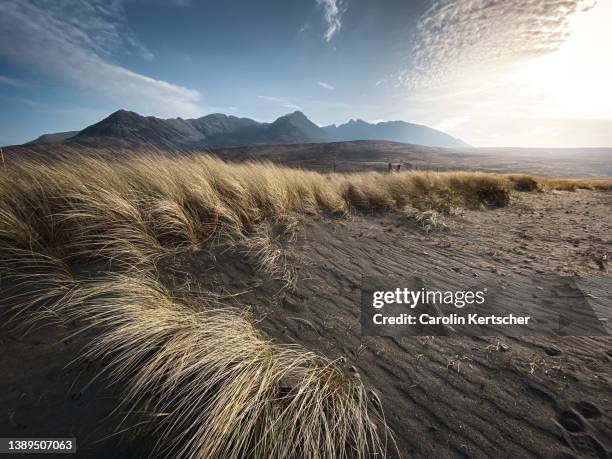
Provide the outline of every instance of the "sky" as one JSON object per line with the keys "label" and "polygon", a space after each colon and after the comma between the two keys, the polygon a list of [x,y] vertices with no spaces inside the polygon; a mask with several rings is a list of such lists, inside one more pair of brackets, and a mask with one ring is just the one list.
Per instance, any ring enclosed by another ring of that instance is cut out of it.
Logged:
{"label": "sky", "polygon": [[298,109],[320,126],[360,118],[371,122],[403,120],[435,127],[478,147],[503,146],[544,147],[612,147],[612,26],[612,0],[236,0],[214,1],[180,0],[1,0],[0,9],[0,145],[24,143],[44,133],[82,129],[121,108],[153,116],[193,118],[217,112],[268,121]]}

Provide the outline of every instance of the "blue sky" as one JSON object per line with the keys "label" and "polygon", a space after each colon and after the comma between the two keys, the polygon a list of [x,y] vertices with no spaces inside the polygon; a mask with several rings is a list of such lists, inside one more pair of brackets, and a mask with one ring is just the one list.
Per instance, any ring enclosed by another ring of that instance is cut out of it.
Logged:
{"label": "blue sky", "polygon": [[[28,141],[45,132],[81,129],[120,108],[163,117],[196,117],[217,111],[267,121],[298,109],[320,125],[345,122],[352,117],[371,121],[401,119],[436,127],[478,146],[612,146],[612,102],[604,91],[612,74],[605,49],[610,37],[607,25],[612,18],[611,5],[591,0],[376,0],[191,1],[187,0],[2,0],[0,10],[0,146]],[[574,69],[577,55],[584,70]]]}

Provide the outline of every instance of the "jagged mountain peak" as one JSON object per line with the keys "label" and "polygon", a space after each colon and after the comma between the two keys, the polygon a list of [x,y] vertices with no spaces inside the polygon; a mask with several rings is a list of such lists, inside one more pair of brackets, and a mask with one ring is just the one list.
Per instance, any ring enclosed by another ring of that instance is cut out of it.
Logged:
{"label": "jagged mountain peak", "polygon": [[119,142],[123,144],[135,145],[142,144],[167,148],[184,149],[213,146],[286,143],[301,143],[324,142],[329,140],[326,133],[299,111],[282,116],[272,123],[261,123],[251,119],[216,113],[209,114],[198,118],[190,119],[177,118],[163,119],[151,116],[142,116],[138,113],[122,109],[113,113],[106,118],[86,128],[69,140],[71,143],[98,146],[103,146],[109,142]]}
{"label": "jagged mountain peak", "polygon": [[185,119],[180,117],[165,119],[149,116],[143,116],[133,111],[120,109],[98,122],[68,136],[61,134],[51,134],[38,139],[33,143],[62,143],[84,145],[104,148],[115,145],[146,146],[183,150],[209,147],[272,144],[318,143],[333,141],[370,140],[384,140],[440,147],[464,147],[468,145],[444,133],[427,127],[402,121],[383,122],[372,124],[360,119],[351,119],[345,124],[320,127],[314,123],[300,110],[284,115],[270,123],[261,123],[252,119],[219,113],[214,113],[191,119]]}

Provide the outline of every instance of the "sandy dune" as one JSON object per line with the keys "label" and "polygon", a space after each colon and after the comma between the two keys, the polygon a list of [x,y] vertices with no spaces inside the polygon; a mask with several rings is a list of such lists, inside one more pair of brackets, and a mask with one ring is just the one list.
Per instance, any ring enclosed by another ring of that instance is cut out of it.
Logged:
{"label": "sandy dune", "polygon": [[[452,338],[361,338],[359,320],[360,285],[362,275],[398,276],[415,274],[469,283],[476,277],[493,275],[514,283],[540,273],[582,276],[581,289],[596,298],[588,299],[599,316],[612,321],[611,294],[612,279],[600,255],[612,251],[612,216],[609,211],[612,195],[582,191],[573,193],[519,194],[508,208],[483,211],[466,211],[463,217],[454,219],[454,230],[427,234],[415,224],[393,216],[358,216],[350,221],[307,221],[289,256],[299,278],[295,292],[281,291],[281,283],[257,274],[252,260],[234,253],[216,254],[197,253],[174,263],[183,270],[173,274],[175,285],[186,284],[222,288],[238,305],[251,305],[263,331],[281,342],[298,342],[332,357],[346,357],[349,370],[352,366],[382,397],[385,411],[404,457],[606,457],[612,447],[612,338],[604,337]],[[498,350],[498,343],[507,344],[509,351]]]}
{"label": "sandy dune", "polygon": [[[163,279],[177,290],[211,289],[237,308],[250,308],[261,328],[275,341],[299,343],[333,358],[345,357],[347,371],[356,371],[379,395],[403,457],[609,457],[612,447],[612,337],[501,338],[421,337],[399,339],[361,336],[359,321],[361,276],[402,276],[414,274],[469,283],[480,277],[493,276],[517,283],[536,274],[578,275],[593,307],[610,331],[612,279],[604,256],[612,252],[612,194],[587,191],[515,194],[509,207],[483,211],[471,210],[451,219],[451,230],[427,233],[415,222],[397,215],[357,215],[350,219],[305,219],[293,242],[279,236],[279,243],[298,280],[294,290],[283,288],[282,282],[258,270],[255,256],[245,247],[225,248],[216,244],[201,250],[163,260]],[[70,331],[55,326],[23,336],[5,329],[0,336],[0,366],[6,375],[0,388],[0,430],[7,435],[52,434],[77,436],[82,456],[103,457],[145,457],[150,438],[131,437],[138,433],[129,417],[117,430],[117,420],[123,419],[123,413],[109,414],[118,405],[117,385],[106,388],[108,381],[91,381],[104,362],[81,363],[63,368],[77,355],[87,336],[52,346],[58,337],[68,336]],[[115,431],[127,428],[127,437],[112,436]]]}

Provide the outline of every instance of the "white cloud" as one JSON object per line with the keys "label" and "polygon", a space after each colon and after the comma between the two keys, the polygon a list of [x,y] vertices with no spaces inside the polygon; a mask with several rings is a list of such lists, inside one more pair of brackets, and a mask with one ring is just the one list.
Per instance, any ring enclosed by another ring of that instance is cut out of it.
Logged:
{"label": "white cloud", "polygon": [[200,92],[134,72],[111,62],[110,56],[117,51],[137,52],[146,59],[154,57],[144,46],[140,44],[123,23],[123,9],[120,0],[111,1],[95,0],[87,2],[40,2],[9,0],[0,2],[0,53],[21,64],[32,67],[49,76],[77,83],[84,88],[92,90],[104,97],[118,102],[124,107],[159,116],[195,116],[203,113],[199,103],[201,99]]}
{"label": "white cloud", "polygon": [[0,99],[19,104],[31,107],[40,108],[41,104],[30,99],[25,97],[21,97],[8,95],[0,94]]}
{"label": "white cloud", "polygon": [[336,88],[330,84],[325,82],[319,81],[317,84],[321,87],[328,90],[333,90]]}
{"label": "white cloud", "polygon": [[599,146],[612,145],[612,94],[609,90],[609,83],[612,79],[612,62],[602,57],[608,55],[612,34],[609,24],[612,14],[612,2],[579,0],[436,0],[430,10],[420,19],[415,44],[405,68],[388,80],[405,104],[398,116],[438,128],[477,146]]}
{"label": "white cloud", "polygon": [[16,87],[24,86],[24,83],[20,81],[7,77],[3,75],[0,75],[0,84]]}
{"label": "white cloud", "polygon": [[323,10],[325,20],[327,24],[327,28],[324,37],[329,43],[335,34],[339,32],[342,27],[342,17],[346,10],[344,5],[341,0],[316,0],[316,2]]}
{"label": "white cloud", "polygon": [[284,97],[268,96],[263,95],[259,95],[258,98],[265,101],[270,102],[277,104],[282,107],[291,109],[296,110],[303,110],[299,105],[293,103]]}
{"label": "white cloud", "polygon": [[570,18],[576,11],[586,11],[594,6],[593,0],[506,0],[502,1],[480,0],[435,0],[430,8],[419,21],[414,46],[412,50],[410,68],[398,73],[396,79],[397,84],[415,87],[439,85],[470,68],[474,69],[482,66],[501,65],[521,59],[527,59],[547,54],[556,50],[568,39]]}

